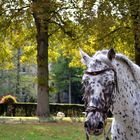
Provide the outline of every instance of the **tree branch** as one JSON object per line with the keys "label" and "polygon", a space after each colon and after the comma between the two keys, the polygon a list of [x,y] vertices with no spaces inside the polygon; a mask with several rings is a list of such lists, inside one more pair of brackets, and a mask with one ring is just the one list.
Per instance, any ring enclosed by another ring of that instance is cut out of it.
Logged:
{"label": "tree branch", "polygon": [[[0,12],[0,16],[3,16],[1,15],[7,12],[9,12],[9,15],[6,16],[9,18],[6,19],[7,21],[5,25],[4,24],[3,29],[0,30],[5,30],[9,27],[12,22],[12,20],[16,17],[17,17],[22,13],[20,13],[22,10],[30,7],[31,6],[27,5],[20,8],[10,9],[8,9],[6,10],[1,13]],[[14,13],[13,13],[9,11],[14,10]],[[11,14],[11,15],[10,16],[10,14]]]}
{"label": "tree branch", "polygon": [[93,40],[94,42],[103,40],[107,37],[122,29],[124,28],[125,29],[130,30],[132,28],[127,26],[125,27],[119,27],[115,29],[109,33],[98,39]]}

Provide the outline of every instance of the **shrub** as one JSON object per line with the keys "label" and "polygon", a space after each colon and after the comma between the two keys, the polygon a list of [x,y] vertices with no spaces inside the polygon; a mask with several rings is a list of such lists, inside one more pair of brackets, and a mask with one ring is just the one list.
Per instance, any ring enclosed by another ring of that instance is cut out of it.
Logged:
{"label": "shrub", "polygon": [[[5,115],[9,114],[13,116],[36,116],[36,113],[37,103],[21,103],[20,102],[13,104],[9,104],[1,103],[0,106],[0,115],[4,115],[5,113]],[[51,115],[56,116],[60,116],[64,117],[62,116],[69,117],[80,117],[84,116],[83,111],[84,113],[85,109],[84,105],[78,104],[64,104],[54,103],[50,103],[50,111]],[[108,117],[112,117],[112,113],[110,112],[109,111]],[[62,114],[63,111],[64,114],[63,115],[59,115],[57,114]],[[57,113],[60,112],[62,113]]]}
{"label": "shrub", "polygon": [[10,104],[17,103],[16,97],[15,97],[11,95],[5,95],[7,96],[3,96],[0,102],[1,103],[6,104]]}

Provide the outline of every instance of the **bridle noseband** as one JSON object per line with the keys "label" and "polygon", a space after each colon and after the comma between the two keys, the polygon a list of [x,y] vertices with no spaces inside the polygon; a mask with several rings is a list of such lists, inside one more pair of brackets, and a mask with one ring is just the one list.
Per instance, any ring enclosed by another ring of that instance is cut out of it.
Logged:
{"label": "bridle noseband", "polygon": [[[117,79],[117,75],[116,70],[112,67],[108,68],[106,68],[102,70],[89,72],[90,71],[85,71],[84,73],[88,75],[95,76],[102,74],[107,71],[113,71],[114,73],[114,80],[115,88],[113,90],[117,89],[116,90],[116,92],[119,92]],[[89,107],[90,106],[86,106],[86,111],[87,113],[92,112],[97,112],[95,111],[102,113],[104,116],[103,115],[104,119],[107,118],[107,115],[106,115],[109,109],[109,107],[107,107],[113,105],[113,99],[112,94],[109,100],[109,105],[104,107],[105,108],[99,108],[91,106]],[[108,136],[107,135],[109,134],[105,134],[104,137],[105,140],[109,140]],[[87,140],[89,140],[89,137],[87,133],[86,134]],[[110,131],[110,128],[109,129]]]}

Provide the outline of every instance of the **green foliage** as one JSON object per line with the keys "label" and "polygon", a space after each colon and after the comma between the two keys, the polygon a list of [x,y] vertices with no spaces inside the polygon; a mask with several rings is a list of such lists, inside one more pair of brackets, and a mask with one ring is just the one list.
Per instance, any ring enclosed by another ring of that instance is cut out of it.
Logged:
{"label": "green foliage", "polygon": [[36,80],[37,78],[35,74],[31,73],[26,72],[28,73],[24,74],[20,74],[20,89],[24,90],[22,91],[23,95],[21,95],[20,100],[20,101],[31,102],[35,102],[37,99],[37,95],[36,91],[37,89],[36,85],[37,87],[37,82]]}
{"label": "green foliage", "polygon": [[[1,17],[1,28],[7,26],[6,34],[1,39],[7,40],[6,41],[5,47],[8,43],[16,48],[20,47],[24,50],[21,56],[21,63],[33,61],[33,56],[36,57],[35,29],[34,22],[31,15],[31,10],[35,10],[40,12],[40,19],[48,18],[45,20],[49,21],[49,62],[56,61],[59,56],[60,58],[60,49],[65,57],[70,57],[72,59],[69,66],[75,66],[80,65],[79,57],[78,48],[81,47],[87,52],[93,54],[97,50],[109,48],[113,46],[116,50],[134,58],[134,40],[132,30],[132,23],[130,19],[130,13],[129,8],[128,1],[108,1],[110,0],[102,1],[93,0],[85,1],[78,1],[80,0],[72,2],[68,1],[51,1],[47,5],[44,0],[38,2],[39,6],[35,5],[37,4],[31,6],[32,9],[30,9],[30,1],[15,1],[12,3],[9,1],[5,1],[1,3],[6,6],[1,7],[2,14]],[[5,54],[0,55],[3,59],[8,53],[7,61],[10,65],[5,64],[8,68],[14,66],[12,62],[10,64],[10,58],[12,58],[11,48],[2,47],[6,49],[5,50]],[[9,11],[9,16],[5,16],[7,15],[6,11]],[[8,27],[8,21],[10,22]]]}
{"label": "green foliage", "polygon": [[[80,102],[81,98],[81,94],[82,94],[80,89],[82,88],[81,85],[81,77],[82,69],[78,67],[69,67],[70,59],[71,58],[65,58],[64,56],[60,56],[62,57],[59,57],[57,62],[53,63],[52,66],[51,73],[52,81],[54,84],[55,89],[56,87],[56,93],[62,94],[62,93],[66,92],[66,93],[70,92],[69,90],[69,86],[71,86],[71,90],[72,98],[74,102]],[[70,84],[72,85],[69,85]]]}
{"label": "green foliage", "polygon": [[[79,89],[81,89],[80,84],[82,67],[80,61],[79,48],[81,48],[85,51],[91,55],[93,55],[97,50],[106,49],[113,47],[119,52],[123,53],[128,56],[134,60],[135,58],[134,39],[130,8],[136,4],[129,4],[130,0],[123,1],[123,0],[116,1],[111,1],[107,0],[103,1],[97,0],[91,0],[85,1],[81,0],[73,1],[65,1],[61,0],[57,1],[49,1],[47,4],[44,0],[38,1],[36,5],[30,2],[32,1],[26,0],[27,1],[22,0],[18,1],[19,0],[9,1],[11,0],[6,0],[1,2],[0,11],[0,36],[1,34],[0,43],[0,67],[1,72],[0,87],[0,94],[2,95],[10,91],[15,94],[16,81],[17,61],[17,50],[20,49],[21,51],[19,58],[20,64],[28,67],[32,64],[36,64],[36,56],[38,55],[37,50],[36,37],[35,35],[37,31],[33,19],[32,14],[35,10],[39,14],[39,18],[43,23],[44,25],[49,24],[48,28],[49,54],[49,62],[54,64],[51,72],[50,79],[54,84],[56,90],[51,90],[54,92],[68,91],[69,77],[71,71],[72,89],[72,95],[76,97],[80,95]],[[36,84],[36,76],[25,73],[27,74],[25,75],[20,74],[20,88],[25,88],[28,94],[34,95],[35,91],[32,87],[31,83]],[[41,82],[45,81],[41,79]]]}
{"label": "green foliage", "polygon": [[[57,116],[58,111],[59,112],[63,112],[64,113],[66,117],[77,117],[84,116],[83,112],[85,111],[85,108],[83,104],[64,104],[54,103],[50,103],[50,107],[51,115],[53,116]],[[11,105],[13,109],[13,111],[16,111],[13,114],[16,116],[36,116],[36,110],[37,104],[35,103],[26,103],[22,102],[24,103],[17,102],[17,103]],[[8,110],[5,110],[8,106],[9,108],[8,104],[0,104],[0,115],[8,114],[7,113]],[[110,117],[113,115],[110,113],[107,115]]]}
{"label": "green foliage", "polygon": [[16,97],[15,97],[11,95],[5,95],[7,96],[3,96],[0,102],[4,104],[10,104],[17,103]]}
{"label": "green foliage", "polygon": [[[26,68],[26,71],[24,72],[20,71],[19,76],[20,74],[20,84],[19,86],[20,90],[18,94],[16,94],[16,83],[17,85],[16,76],[16,70],[0,70],[0,77],[1,75],[0,84],[0,96],[4,96],[8,93],[13,93],[11,94],[16,95],[18,101],[34,101],[32,102],[36,101],[37,96],[36,91],[37,88],[35,87],[37,86],[36,75],[32,72],[28,71],[31,70],[36,70],[36,66],[33,65],[32,67],[34,68],[30,69],[27,68],[29,67],[31,68],[31,65],[22,65],[22,67]],[[22,68],[21,69],[22,71]]]}
{"label": "green foliage", "polygon": [[14,72],[9,70],[0,70],[0,78],[1,76],[0,81],[0,96],[3,96],[8,93],[15,93],[15,88],[16,80],[16,76]]}
{"label": "green foliage", "polygon": [[[60,30],[55,34],[52,35],[50,39],[49,58],[50,62],[58,60],[56,59],[60,57],[60,51],[63,56],[67,58],[71,58],[69,64],[71,67],[75,67],[79,66],[81,67],[79,51],[79,47],[91,55],[93,55],[97,50],[108,49],[111,47],[114,47],[116,51],[124,54],[134,60],[135,58],[134,40],[133,35],[132,23],[129,10],[128,1],[112,1],[110,2],[109,0],[103,1],[96,1],[89,0],[88,2],[82,1],[78,8],[77,4],[78,5],[79,1],[78,1],[74,3],[76,8],[73,15],[72,11],[70,16],[74,19],[70,22],[66,22],[65,30],[69,30],[71,29],[72,34],[72,38],[67,37],[69,36],[64,35],[62,31]],[[63,14],[61,17],[63,18]],[[59,39],[62,38],[64,39]]]}
{"label": "green foliage", "polygon": [[68,85],[68,79],[69,75],[67,74],[69,74],[68,69],[68,60],[67,60],[63,57],[59,57],[58,61],[52,65],[52,71],[51,69],[53,79],[55,80],[54,82],[56,83],[56,87],[60,90],[66,91],[65,90],[67,89]]}

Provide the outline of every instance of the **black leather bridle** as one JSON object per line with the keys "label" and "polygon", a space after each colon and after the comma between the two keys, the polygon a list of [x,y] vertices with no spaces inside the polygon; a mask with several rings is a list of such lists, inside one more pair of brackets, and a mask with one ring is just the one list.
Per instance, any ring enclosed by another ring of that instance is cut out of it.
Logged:
{"label": "black leather bridle", "polygon": [[[89,72],[90,71],[85,71],[84,73],[88,75],[94,76],[102,74],[107,71],[113,71],[114,73],[114,84],[115,88],[113,90],[117,89],[116,90],[116,92],[119,92],[117,79],[117,75],[116,70],[112,67],[110,68],[106,68],[102,70]],[[113,97],[111,96],[109,100],[109,102],[108,106],[106,106],[103,108],[99,108],[91,106],[89,107],[90,106],[86,106],[86,110],[85,110],[87,113],[92,112],[97,112],[95,111],[100,112],[105,116],[102,117],[107,118],[107,115],[106,115],[109,109],[109,106],[113,105]],[[108,134],[110,131],[111,127],[110,127],[107,133],[107,134],[104,135],[104,139],[107,140],[109,140],[108,135]],[[86,131],[86,139],[89,140],[89,136]]]}

